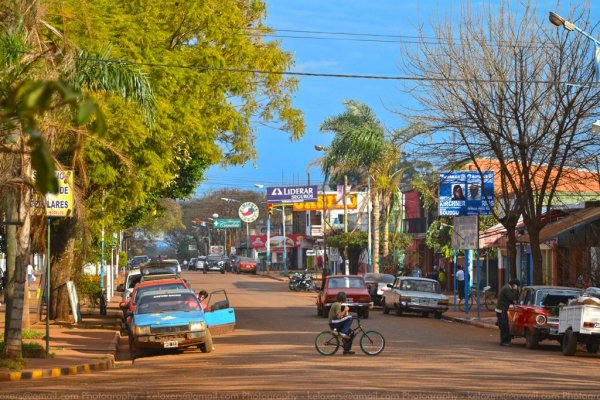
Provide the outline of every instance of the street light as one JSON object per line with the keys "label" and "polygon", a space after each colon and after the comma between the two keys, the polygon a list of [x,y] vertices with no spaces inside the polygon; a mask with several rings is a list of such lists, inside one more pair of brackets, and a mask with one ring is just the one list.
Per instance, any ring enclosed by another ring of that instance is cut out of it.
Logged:
{"label": "street light", "polygon": [[[266,252],[266,266],[267,272],[270,272],[271,259],[270,240],[270,232],[271,216],[270,212],[267,212],[267,231]],[[256,184],[255,182],[254,186],[260,189],[267,188],[262,184]],[[268,201],[267,197],[265,199]]]}
{"label": "street light", "polygon": [[[329,260],[327,248],[326,229],[326,201],[325,186],[327,177],[327,173],[326,173],[323,180],[322,189],[322,218],[321,226],[323,237],[323,249],[324,267],[329,268]],[[324,146],[319,145],[315,145],[314,147],[316,151],[325,151],[327,148]]]}

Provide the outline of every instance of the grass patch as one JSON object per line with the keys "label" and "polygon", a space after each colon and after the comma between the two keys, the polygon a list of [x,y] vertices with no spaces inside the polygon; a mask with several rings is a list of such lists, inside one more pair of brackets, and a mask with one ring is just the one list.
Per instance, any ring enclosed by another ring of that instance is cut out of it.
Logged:
{"label": "grass patch", "polygon": [[[30,340],[41,339],[45,338],[45,333],[32,329],[25,329],[23,330],[22,331],[22,339],[25,340]],[[3,341],[4,339],[4,333],[0,333],[0,340]]]}
{"label": "grass patch", "polygon": [[[20,371],[24,367],[25,363],[25,358],[46,358],[46,353],[45,348],[41,345],[34,343],[22,343],[22,356],[16,359],[12,359],[4,358],[0,356],[0,368],[7,368],[12,371]],[[4,354],[5,344],[3,341],[0,345],[0,354]],[[53,358],[55,354],[49,353],[48,358]]]}

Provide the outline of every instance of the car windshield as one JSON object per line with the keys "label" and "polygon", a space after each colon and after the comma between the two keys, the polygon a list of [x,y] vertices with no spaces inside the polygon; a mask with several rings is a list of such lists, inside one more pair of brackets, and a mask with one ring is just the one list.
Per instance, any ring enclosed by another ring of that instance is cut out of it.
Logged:
{"label": "car windshield", "polygon": [[130,289],[134,288],[141,280],[142,275],[140,274],[131,274],[127,280],[127,288]]}
{"label": "car windshield", "polygon": [[138,287],[134,296],[133,303],[136,304],[145,292],[146,293],[150,291],[161,290],[184,289],[187,287],[181,282],[180,283],[176,283],[157,285]]}
{"label": "car windshield", "polygon": [[160,313],[182,311],[197,311],[201,309],[198,299],[194,293],[167,293],[163,294],[157,294],[142,296],[136,310],[136,314],[145,314]]}
{"label": "car windshield", "polygon": [[248,257],[240,257],[237,259],[241,262],[256,262],[256,260],[252,258]]}
{"label": "car windshield", "polygon": [[400,288],[402,290],[424,292],[441,293],[440,283],[433,281],[418,280],[406,279],[401,281]]}
{"label": "car windshield", "polygon": [[330,278],[328,282],[328,288],[364,288],[365,284],[363,279],[358,277],[337,277],[333,278]]}
{"label": "car windshield", "polygon": [[208,261],[221,261],[223,258],[223,256],[219,255],[209,255],[207,258]]}
{"label": "car windshield", "polygon": [[580,295],[583,291],[575,290],[568,290],[546,289],[542,289],[537,291],[535,298],[535,305],[542,306],[550,307],[554,307],[562,304],[567,305],[569,300]]}
{"label": "car windshield", "polygon": [[395,277],[393,275],[387,274],[377,274],[369,273],[364,276],[365,281],[372,282],[376,282],[388,284],[388,283],[392,283],[395,281]]}

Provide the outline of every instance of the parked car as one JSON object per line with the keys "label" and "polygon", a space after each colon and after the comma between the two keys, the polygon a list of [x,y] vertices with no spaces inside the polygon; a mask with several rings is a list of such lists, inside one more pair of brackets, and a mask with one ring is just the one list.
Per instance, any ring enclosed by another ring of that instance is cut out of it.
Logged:
{"label": "parked car", "polygon": [[401,315],[405,312],[410,312],[421,313],[424,317],[428,317],[431,312],[436,319],[441,319],[443,312],[448,311],[448,305],[449,301],[448,297],[442,294],[441,287],[438,281],[426,278],[410,277],[401,276],[395,279],[394,283],[388,285],[388,290],[384,291],[382,302],[384,314],[389,314],[390,310],[395,309],[397,315]]}
{"label": "parked car", "polygon": [[137,269],[142,265],[147,263],[151,260],[150,259],[147,255],[142,255],[138,256],[134,256],[129,263],[129,269]]}
{"label": "parked car", "polygon": [[212,254],[207,256],[206,261],[203,267],[203,272],[206,273],[210,271],[217,271],[223,274],[225,273],[226,265],[226,261],[225,256],[216,254]]}
{"label": "parked car", "polygon": [[388,284],[393,284],[395,280],[395,276],[390,274],[378,273],[366,273],[364,277],[367,287],[374,305],[381,306],[383,297],[383,292],[388,289]]}
{"label": "parked car", "polygon": [[141,280],[142,282],[150,280],[164,279],[173,278],[180,278],[179,270],[180,270],[179,264],[180,263],[166,260],[164,261],[153,261],[149,263],[143,265],[140,270],[142,276]]}
{"label": "parked car", "polygon": [[567,305],[570,300],[582,294],[583,290],[577,288],[553,286],[531,286],[524,287],[520,294],[517,305],[511,305],[508,311],[509,329],[512,337],[525,337],[527,348],[532,349],[537,347],[540,341],[549,339],[556,340],[560,340],[560,336],[558,332],[559,322],[559,310],[561,306]]}
{"label": "parked car", "polygon": [[151,291],[144,294],[140,299],[131,319],[129,343],[132,359],[136,358],[143,349],[159,349],[182,348],[197,346],[203,352],[211,352],[213,347],[211,332],[207,329],[205,315],[200,306],[198,299],[193,291],[186,289],[166,290]]}
{"label": "parked car", "polygon": [[368,291],[363,277],[356,275],[331,275],[326,277],[324,288],[318,295],[317,300],[317,315],[327,318],[332,304],[336,301],[337,294],[342,291],[346,293],[346,303],[350,308],[350,312],[356,312],[363,318],[369,318],[369,311],[372,306],[371,297]]}
{"label": "parked car", "polygon": [[140,269],[132,269],[134,270],[129,270],[125,278],[125,282],[118,285],[116,290],[121,293],[122,301],[129,301],[131,295],[136,284],[140,282],[142,277]]}
{"label": "parked car", "polygon": [[203,270],[206,262],[206,256],[199,256],[195,261],[194,271],[195,270]]}
{"label": "parked car", "polygon": [[165,259],[161,261],[164,263],[166,263],[176,265],[177,271],[179,273],[181,273],[181,266],[178,260],[176,259]]}
{"label": "parked car", "polygon": [[255,274],[257,273],[257,260],[253,258],[247,257],[241,257],[237,256],[233,265],[233,270],[237,273],[245,272]]}

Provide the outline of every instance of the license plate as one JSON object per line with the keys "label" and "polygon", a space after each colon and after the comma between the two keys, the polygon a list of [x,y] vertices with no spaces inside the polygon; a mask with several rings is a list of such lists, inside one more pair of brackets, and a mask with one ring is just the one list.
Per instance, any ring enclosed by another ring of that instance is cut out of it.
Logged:
{"label": "license plate", "polygon": [[163,343],[163,347],[166,348],[177,348],[178,346],[178,341],[166,341],[164,342]]}
{"label": "license plate", "polygon": [[353,298],[346,298],[346,302],[349,303],[353,303]]}

